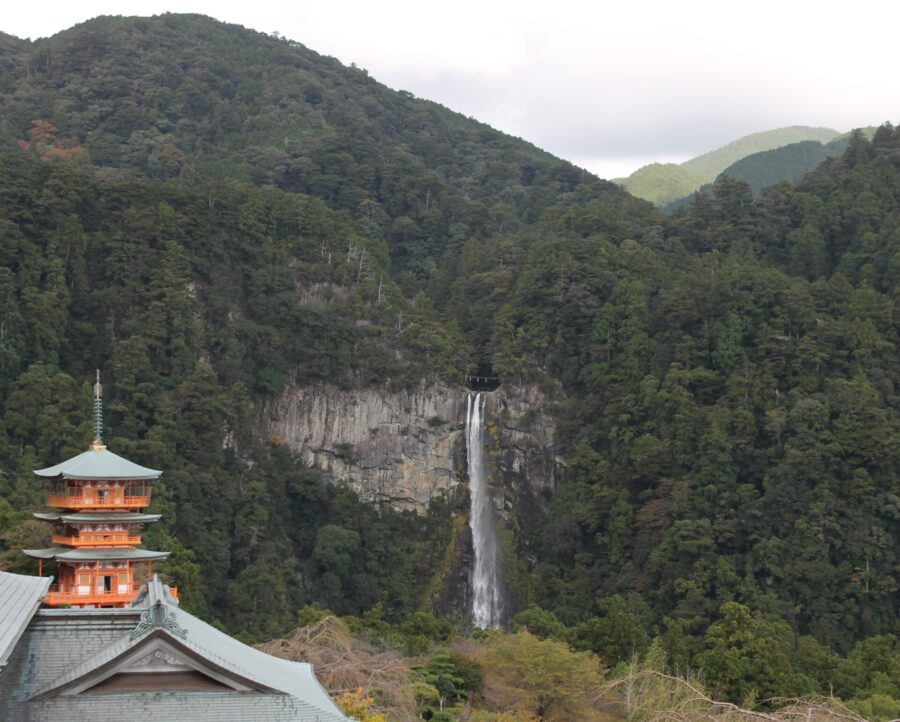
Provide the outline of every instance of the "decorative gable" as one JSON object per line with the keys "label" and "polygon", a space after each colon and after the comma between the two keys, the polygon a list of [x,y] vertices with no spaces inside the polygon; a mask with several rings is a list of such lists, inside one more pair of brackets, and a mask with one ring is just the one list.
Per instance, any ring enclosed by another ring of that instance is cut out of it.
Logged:
{"label": "decorative gable", "polygon": [[80,682],[61,693],[65,695],[88,695],[126,692],[191,691],[229,691],[241,692],[248,691],[252,688],[215,669],[176,647],[160,636],[141,645],[98,674],[85,677]]}
{"label": "decorative gable", "polygon": [[[168,625],[155,625],[139,639],[132,642],[114,656],[97,659],[84,665],[73,674],[62,678],[39,693],[38,697],[89,695],[136,691],[149,692],[174,691],[226,691],[241,692],[258,691],[272,693],[272,689],[240,675],[182,643],[181,639],[173,634]],[[152,608],[144,614],[152,612]]]}
{"label": "decorative gable", "polygon": [[157,649],[146,654],[145,656],[134,661],[130,671],[135,672],[180,672],[192,669],[191,665],[179,656],[163,649]]}

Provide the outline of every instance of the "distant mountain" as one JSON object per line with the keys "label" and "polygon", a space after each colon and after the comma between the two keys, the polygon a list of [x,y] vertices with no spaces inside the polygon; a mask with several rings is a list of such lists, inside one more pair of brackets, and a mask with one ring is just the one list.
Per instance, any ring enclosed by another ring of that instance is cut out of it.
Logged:
{"label": "distant mountain", "polygon": [[847,146],[849,140],[845,139],[840,141],[823,145],[815,141],[804,141],[779,148],[754,154],[738,161],[727,168],[722,175],[746,182],[755,196],[759,195],[764,188],[785,180],[796,183],[827,159],[839,155]]}
{"label": "distant mountain", "polygon": [[[724,170],[717,178],[726,177],[745,182],[750,188],[754,196],[758,197],[763,189],[783,181],[798,183],[810,172],[817,168],[828,159],[841,155],[848,147],[852,131],[841,134],[825,144],[812,140],[793,143],[782,147],[753,154],[739,160]],[[686,205],[691,199],[691,193],[668,203],[664,208],[670,212]],[[870,141],[877,129],[873,125],[859,130]],[[697,191],[709,194],[713,185],[712,181],[701,186]]]}
{"label": "distant mountain", "polygon": [[861,132],[866,139],[872,141],[878,129],[878,126],[867,126],[861,128],[848,131],[837,136],[829,143],[834,144],[845,143],[841,148],[841,152],[845,149],[853,133],[857,130]]}
{"label": "distant mountain", "polygon": [[792,126],[748,135],[713,151],[704,154],[683,163],[682,167],[700,178],[704,182],[712,181],[727,168],[741,159],[753,154],[781,147],[798,142],[811,140],[826,143],[841,134],[834,129],[802,126]]}
{"label": "distant mountain", "polygon": [[669,163],[665,164],[653,163],[642,167],[626,179],[616,179],[630,194],[651,202],[658,206],[664,206],[672,202],[689,195],[698,189],[703,184],[701,179],[678,164]]}
{"label": "distant mountain", "polygon": [[719,148],[689,160],[679,165],[654,163],[640,168],[627,178],[616,181],[632,194],[661,206],[667,205],[696,191],[706,183],[710,183],[727,168],[750,155],[779,148],[800,142],[811,141],[821,144],[827,143],[839,136],[839,132],[833,129],[802,126],[792,126],[748,135]]}

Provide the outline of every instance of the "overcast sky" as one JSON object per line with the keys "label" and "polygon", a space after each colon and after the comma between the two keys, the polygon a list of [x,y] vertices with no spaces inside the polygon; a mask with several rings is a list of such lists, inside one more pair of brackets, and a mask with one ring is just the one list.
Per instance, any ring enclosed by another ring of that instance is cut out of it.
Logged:
{"label": "overcast sky", "polygon": [[52,0],[39,3],[4,2],[0,30],[22,37],[42,38],[100,14],[149,15],[165,12],[197,12],[269,33],[276,32],[347,64],[354,62],[385,84],[443,104],[535,144],[607,178],[625,175],[647,162],[682,161],[749,133],[789,125],[828,126],[839,130],[900,120],[900,75],[897,71],[896,37],[900,3],[883,0],[857,0],[852,3],[798,0],[728,1],[555,0],[541,3],[456,0],[444,3],[403,0],[298,0],[292,3],[263,0],[197,0],[161,2],[154,0]]}

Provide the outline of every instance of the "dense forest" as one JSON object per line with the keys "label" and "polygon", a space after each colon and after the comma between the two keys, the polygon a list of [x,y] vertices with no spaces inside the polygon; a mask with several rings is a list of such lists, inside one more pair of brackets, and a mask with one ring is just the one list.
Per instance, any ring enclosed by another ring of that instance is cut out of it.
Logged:
{"label": "dense forest", "polygon": [[[328,608],[359,633],[406,644],[411,654],[466,633],[466,620],[434,620],[430,599],[459,515],[458,499],[436,499],[424,515],[365,504],[348,488],[327,483],[277,440],[259,434],[259,409],[285,384],[400,387],[489,367],[507,384],[538,383],[552,396],[568,471],[537,525],[519,540],[510,580],[518,608],[508,645],[551,644],[611,667],[643,652],[671,669],[700,671],[711,690],[737,703],[810,694],[836,694],[873,719],[900,716],[900,417],[897,304],[900,299],[900,133],[887,123],[869,140],[855,133],[842,156],[828,160],[798,185],[777,184],[755,198],[746,183],[724,178],[673,217],[533,147],[292,43],[197,16],[168,15],[149,19],[101,18],[35,43],[0,37],[0,569],[34,571],[19,549],[46,545],[49,530],[29,517],[42,504],[42,487],[30,471],[82,451],[90,439],[90,385],[95,367],[104,369],[108,445],[136,462],[165,470],[152,504],[164,519],[145,533],[146,546],[173,552],[164,569],[190,609],[249,641],[281,636]],[[436,656],[428,674],[463,680]]]}

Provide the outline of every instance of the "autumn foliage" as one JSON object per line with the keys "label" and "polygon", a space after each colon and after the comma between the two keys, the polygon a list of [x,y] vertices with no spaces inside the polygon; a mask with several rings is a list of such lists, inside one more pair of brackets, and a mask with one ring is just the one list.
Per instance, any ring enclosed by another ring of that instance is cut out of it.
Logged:
{"label": "autumn foliage", "polygon": [[58,129],[50,122],[40,119],[35,119],[31,128],[27,133],[29,140],[19,140],[19,147],[25,150],[31,149],[38,154],[42,161],[46,163],[67,162],[86,156],[87,152],[75,136],[63,137],[58,136]]}

